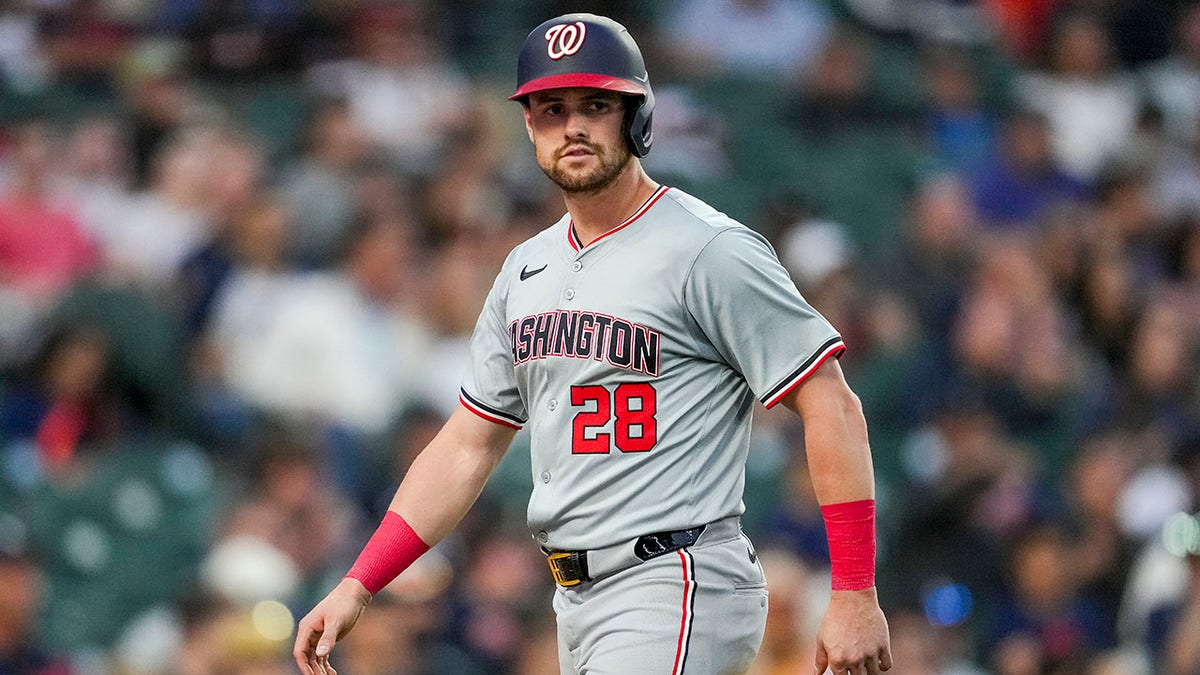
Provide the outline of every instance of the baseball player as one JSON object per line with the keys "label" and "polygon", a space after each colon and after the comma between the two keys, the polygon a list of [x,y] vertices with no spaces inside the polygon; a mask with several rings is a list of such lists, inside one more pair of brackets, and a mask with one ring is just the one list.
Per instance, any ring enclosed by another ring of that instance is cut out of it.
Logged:
{"label": "baseball player", "polygon": [[411,466],[381,523],[345,579],[300,622],[294,655],[302,673],[335,673],[328,656],[378,591],[455,526],[475,500],[518,429],[529,427],[534,485],[527,520],[558,587],[555,598],[561,672],[597,675],[744,673],[761,643],[767,610],[765,579],[751,544],[738,527],[754,399],[769,407],[782,403],[803,417],[807,457],[828,530],[833,578],[832,598],[818,636],[816,670],[863,675],[891,668],[888,630],[874,591],[874,517],[873,472],[862,409],[843,377],[836,358],[845,348],[836,330],[804,301],[765,239],[685,192],[653,182],[638,160],[650,150],[654,98],[642,56],[624,26],[591,14],[568,14],[546,22],[529,34],[519,55],[517,92],[538,163],[563,192],[568,214],[509,253],[476,324],[459,407]]}

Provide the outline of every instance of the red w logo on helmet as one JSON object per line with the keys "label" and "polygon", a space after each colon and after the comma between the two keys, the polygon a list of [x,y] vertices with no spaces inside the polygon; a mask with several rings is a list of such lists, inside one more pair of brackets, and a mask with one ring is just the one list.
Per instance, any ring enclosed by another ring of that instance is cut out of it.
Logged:
{"label": "red w logo on helmet", "polygon": [[584,43],[586,32],[586,26],[582,21],[571,24],[560,24],[553,26],[546,31],[545,38],[548,42],[547,51],[548,55],[553,61],[577,53]]}

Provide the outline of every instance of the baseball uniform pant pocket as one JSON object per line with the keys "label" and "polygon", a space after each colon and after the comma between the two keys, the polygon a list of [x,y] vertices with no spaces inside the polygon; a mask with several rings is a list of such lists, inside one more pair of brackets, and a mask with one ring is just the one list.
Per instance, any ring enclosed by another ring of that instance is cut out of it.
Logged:
{"label": "baseball uniform pant pocket", "polygon": [[756,655],[764,632],[768,601],[759,566],[748,557],[744,540],[737,538],[718,544],[676,551],[618,573],[593,584],[558,589],[554,601],[558,624],[561,673],[584,675],[726,675],[745,672]]}

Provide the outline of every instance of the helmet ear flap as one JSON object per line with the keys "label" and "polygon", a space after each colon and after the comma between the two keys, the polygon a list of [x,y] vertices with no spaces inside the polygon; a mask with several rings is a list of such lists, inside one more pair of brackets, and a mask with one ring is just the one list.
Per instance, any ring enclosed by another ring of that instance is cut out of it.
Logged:
{"label": "helmet ear flap", "polygon": [[634,156],[641,158],[648,154],[653,140],[652,123],[652,116],[654,105],[653,93],[648,89],[645,96],[627,97],[627,108],[625,118],[627,145]]}

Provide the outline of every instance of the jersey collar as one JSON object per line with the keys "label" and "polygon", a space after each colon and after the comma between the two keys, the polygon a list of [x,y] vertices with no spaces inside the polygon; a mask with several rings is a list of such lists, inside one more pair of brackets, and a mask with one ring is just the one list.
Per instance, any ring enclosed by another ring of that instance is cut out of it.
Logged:
{"label": "jersey collar", "polygon": [[[666,186],[660,186],[631,216],[620,224],[597,237],[587,246],[593,246],[598,242],[629,226],[647,212],[670,188]],[[568,222],[567,233],[568,242],[573,250],[577,252],[583,249],[584,247],[574,228],[573,219]]]}

